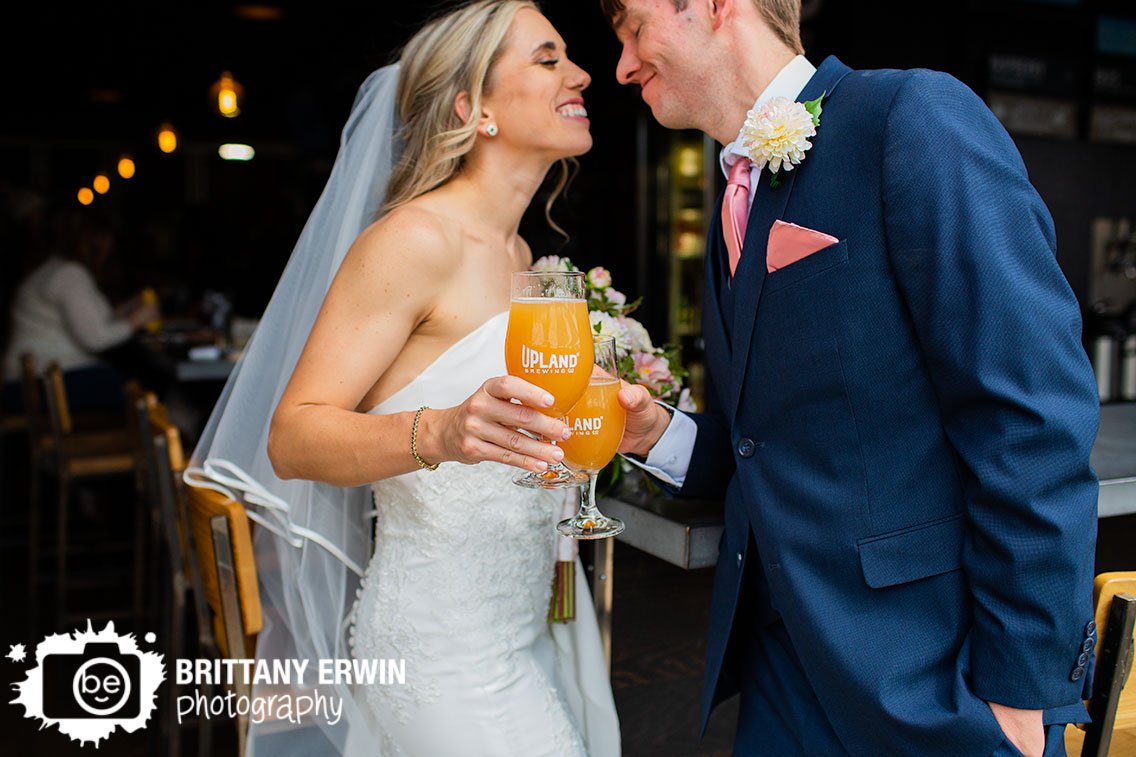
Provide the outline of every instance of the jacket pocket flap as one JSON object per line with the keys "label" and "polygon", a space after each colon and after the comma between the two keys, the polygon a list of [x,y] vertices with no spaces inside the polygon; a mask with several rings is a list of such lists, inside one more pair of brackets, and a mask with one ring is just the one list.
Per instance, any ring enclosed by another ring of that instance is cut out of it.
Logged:
{"label": "jacket pocket flap", "polygon": [[881,588],[897,585],[955,570],[960,567],[964,535],[964,515],[960,513],[947,518],[893,532],[859,540],[858,546],[864,579],[871,588]]}

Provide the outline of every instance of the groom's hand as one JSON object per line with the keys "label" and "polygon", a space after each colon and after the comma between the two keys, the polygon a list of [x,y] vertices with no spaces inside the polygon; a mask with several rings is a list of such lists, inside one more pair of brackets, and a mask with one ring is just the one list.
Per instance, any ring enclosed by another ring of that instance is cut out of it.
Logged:
{"label": "groom's hand", "polygon": [[642,386],[629,384],[624,381],[618,396],[619,402],[627,412],[625,431],[618,452],[625,454],[631,454],[645,458],[664,432],[669,424],[671,416],[667,410],[655,403],[647,389]]}
{"label": "groom's hand", "polygon": [[[490,378],[461,405],[443,410],[424,412],[421,416],[418,450],[427,462],[455,461],[467,464],[489,461],[503,463],[527,470],[540,472],[563,459],[563,451],[555,446],[530,437],[521,431],[559,441],[568,438],[568,427],[563,421],[540,412],[553,404],[553,396],[533,384],[512,376]],[[521,404],[511,402],[515,397]]]}
{"label": "groom's hand", "polygon": [[995,703],[990,701],[988,704],[1005,736],[1026,757],[1042,757],[1045,749],[1045,731],[1041,710],[1022,710]]}

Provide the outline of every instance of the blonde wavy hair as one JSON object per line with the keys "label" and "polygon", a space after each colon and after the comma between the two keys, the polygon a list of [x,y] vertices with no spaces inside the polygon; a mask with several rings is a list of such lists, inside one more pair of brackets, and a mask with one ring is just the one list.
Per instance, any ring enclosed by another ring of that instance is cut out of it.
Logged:
{"label": "blonde wavy hair", "polygon": [[[461,6],[427,23],[402,49],[396,106],[403,124],[403,152],[392,173],[383,212],[388,212],[448,182],[462,170],[466,156],[474,146],[483,97],[492,89],[492,70],[500,57],[508,31],[518,11],[524,8],[540,9],[533,0],[478,0]],[[551,206],[567,184],[577,164],[575,159],[559,160],[560,176],[545,206],[545,215],[551,227],[566,238],[565,232],[551,219]],[[454,111],[454,101],[461,92],[469,93],[470,114],[463,122]]]}

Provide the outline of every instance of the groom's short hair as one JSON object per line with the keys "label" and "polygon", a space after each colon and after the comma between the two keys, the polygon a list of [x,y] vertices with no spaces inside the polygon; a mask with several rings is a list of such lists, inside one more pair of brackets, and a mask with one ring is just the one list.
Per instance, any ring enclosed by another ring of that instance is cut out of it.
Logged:
{"label": "groom's short hair", "polygon": [[[785,45],[798,54],[803,54],[804,50],[800,35],[800,22],[801,0],[751,0],[759,11],[768,26]],[[625,10],[625,0],[600,0],[602,11],[612,24],[617,27],[620,23]],[[671,0],[677,13],[684,11],[690,0]]]}

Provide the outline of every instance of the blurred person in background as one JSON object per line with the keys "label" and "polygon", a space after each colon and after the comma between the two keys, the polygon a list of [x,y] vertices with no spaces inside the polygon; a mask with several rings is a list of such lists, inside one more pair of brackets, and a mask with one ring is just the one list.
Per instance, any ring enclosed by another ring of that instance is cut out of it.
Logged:
{"label": "blurred person in background", "polygon": [[106,220],[88,210],[70,209],[58,213],[52,218],[47,243],[13,251],[22,257],[20,275],[7,309],[9,331],[4,353],[5,388],[4,407],[11,409],[22,406],[20,387],[21,355],[31,353],[40,372],[51,362],[58,362],[63,370],[68,403],[72,412],[122,412],[125,403],[122,386],[132,376],[156,391],[164,390],[166,381],[162,371],[134,338],[139,330],[159,317],[158,303],[140,295],[115,308],[97,284],[97,276],[115,250],[115,233]]}

